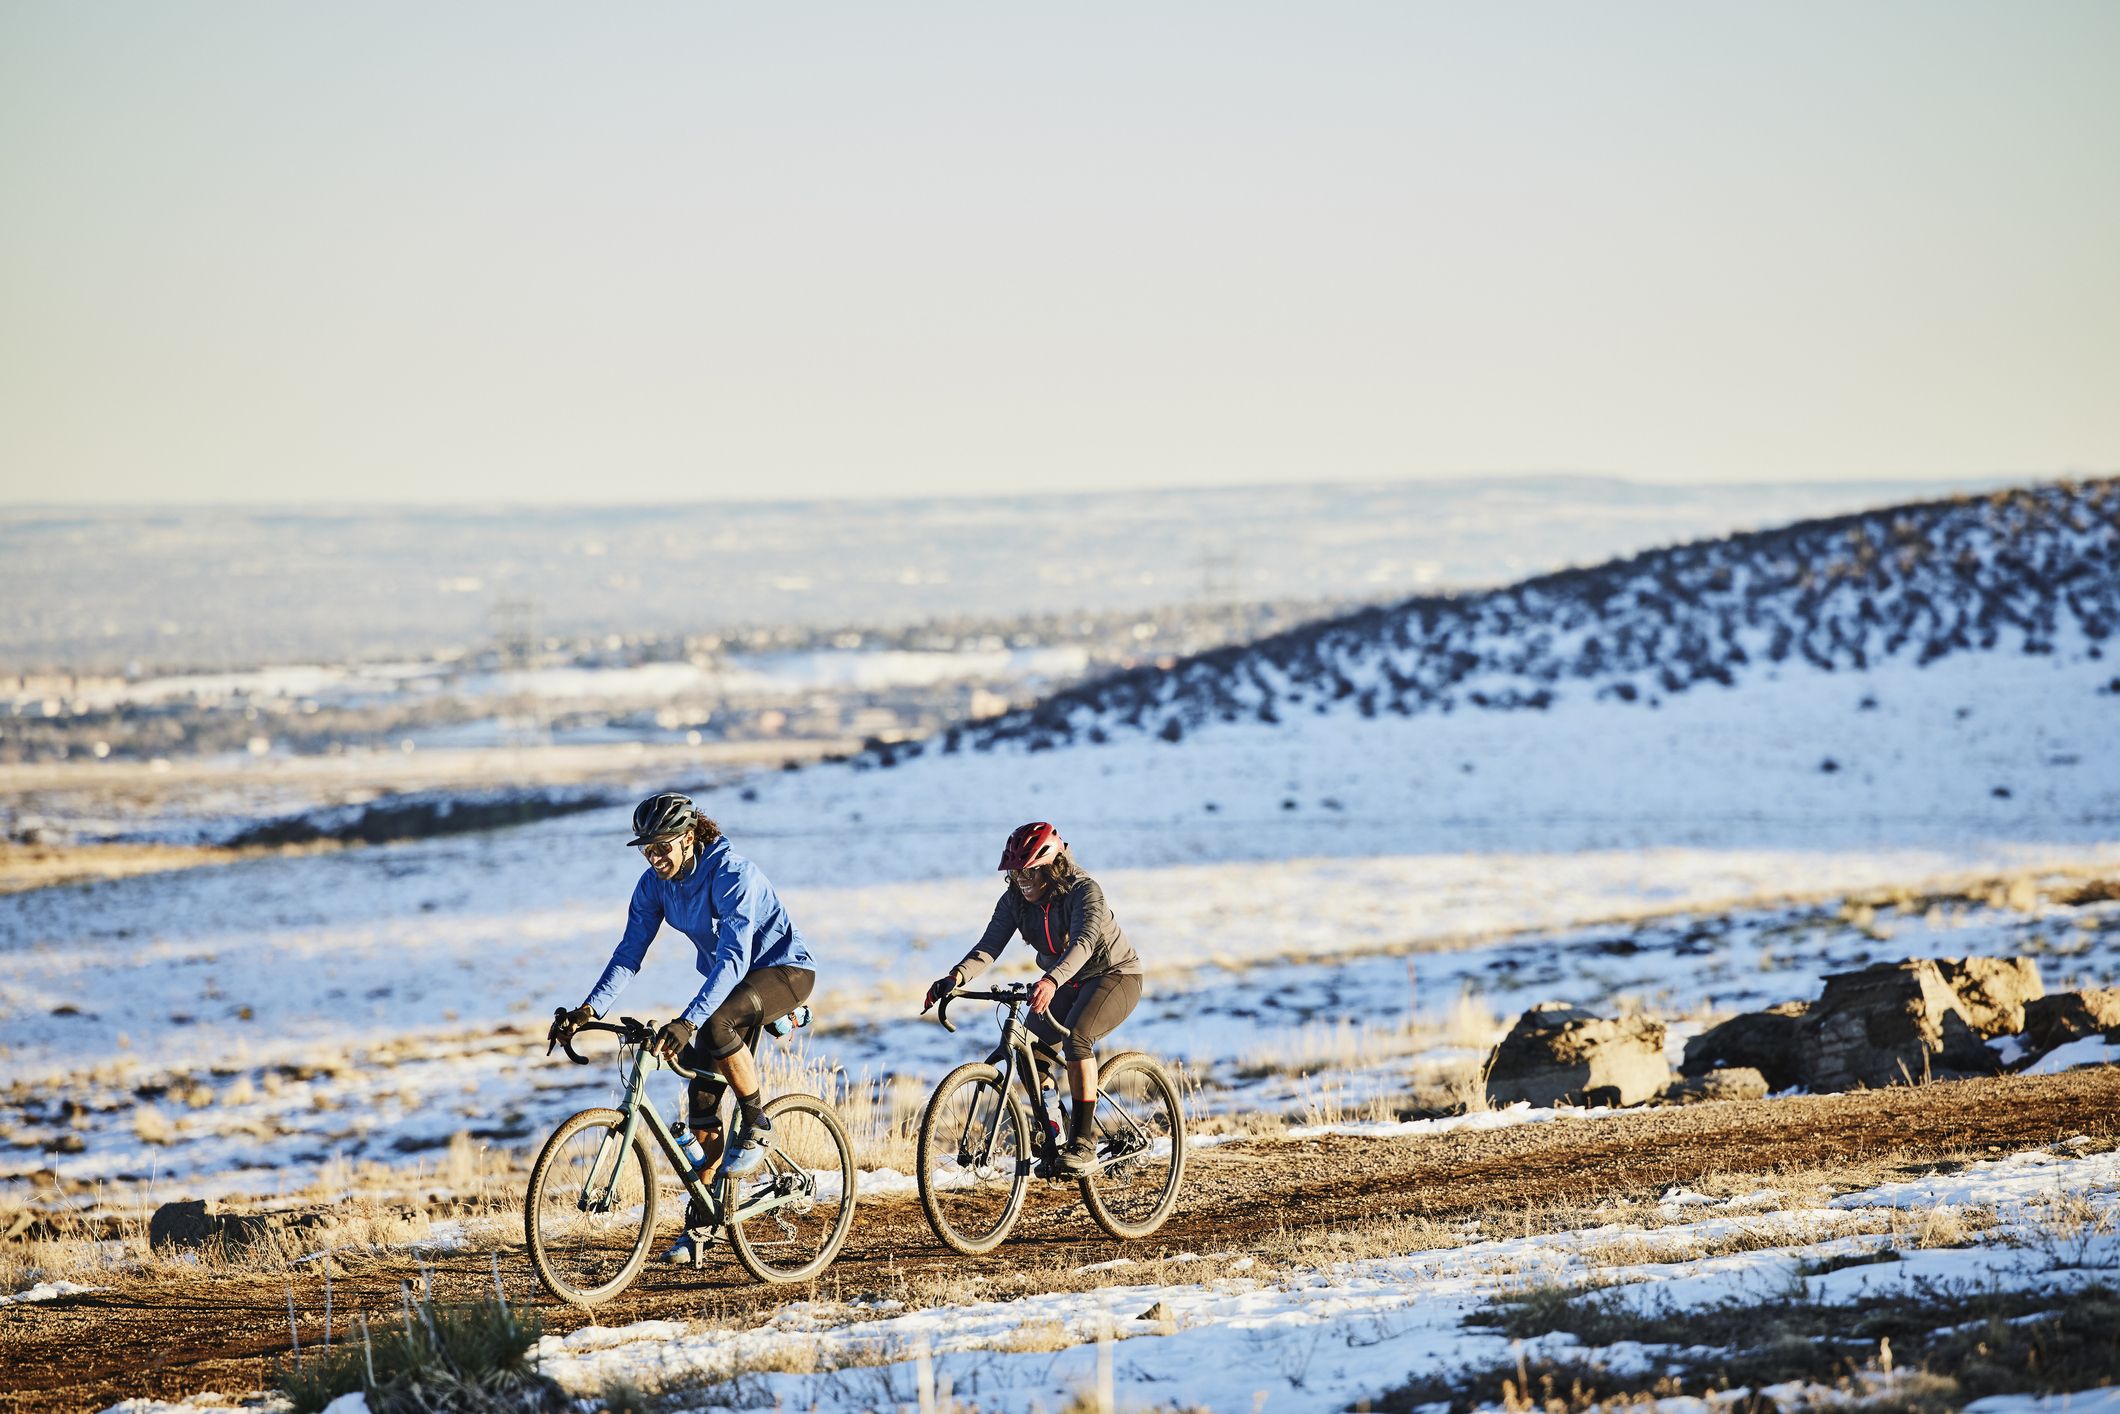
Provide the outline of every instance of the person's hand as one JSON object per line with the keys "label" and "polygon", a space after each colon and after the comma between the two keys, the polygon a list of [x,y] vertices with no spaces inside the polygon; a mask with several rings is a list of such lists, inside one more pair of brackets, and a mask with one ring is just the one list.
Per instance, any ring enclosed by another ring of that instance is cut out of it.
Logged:
{"label": "person's hand", "polygon": [[565,1009],[555,1009],[554,1019],[548,1032],[548,1055],[554,1045],[565,1045],[583,1024],[594,1019],[593,1009],[585,1004],[570,1011]]}
{"label": "person's hand", "polygon": [[696,1026],[680,1017],[663,1024],[656,1033],[653,1042],[653,1048],[665,1061],[676,1061],[684,1050],[691,1045],[696,1033]]}
{"label": "person's hand", "polygon": [[1031,1012],[1040,1015],[1046,1014],[1059,986],[1048,976],[1044,976],[1034,985],[1028,1002]]}
{"label": "person's hand", "polygon": [[923,1013],[933,1008],[942,997],[955,990],[960,984],[958,973],[953,968],[950,973],[934,981],[928,989],[921,1009]]}

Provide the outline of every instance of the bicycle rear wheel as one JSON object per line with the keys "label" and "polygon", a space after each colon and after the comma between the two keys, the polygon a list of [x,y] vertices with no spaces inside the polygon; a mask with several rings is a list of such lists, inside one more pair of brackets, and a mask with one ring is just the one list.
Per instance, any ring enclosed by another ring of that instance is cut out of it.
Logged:
{"label": "bicycle rear wheel", "polygon": [[1022,1097],[1001,1086],[998,1069],[981,1061],[959,1066],[941,1081],[922,1114],[916,1159],[916,1182],[925,1214],[938,1239],[953,1250],[970,1256],[990,1251],[1004,1239],[1020,1215],[1028,1192],[1031,1164],[1030,1122]]}
{"label": "bicycle rear wheel", "polygon": [[617,1109],[599,1108],[580,1112],[561,1123],[543,1147],[531,1171],[524,1208],[526,1243],[534,1271],[552,1295],[573,1305],[592,1306],[619,1294],[635,1278],[646,1258],[655,1226],[657,1193],[646,1135],[637,1130],[629,1149],[618,1150],[625,1116]]}
{"label": "bicycle rear wheel", "polygon": [[[830,1106],[815,1096],[797,1094],[780,1096],[764,1107],[773,1132],[763,1168],[733,1180],[732,1217],[728,1230],[733,1251],[743,1268],[759,1281],[780,1284],[809,1280],[828,1266],[844,1241],[854,1216],[857,1182],[853,1146],[841,1120]],[[745,1206],[776,1194],[790,1200],[754,1216],[742,1216]]]}
{"label": "bicycle rear wheel", "polygon": [[1124,1052],[1099,1067],[1094,1139],[1099,1168],[1077,1180],[1086,1207],[1097,1224],[1111,1236],[1124,1240],[1146,1237],[1161,1227],[1175,1207],[1184,1166],[1184,1139],[1181,1103],[1174,1083],[1160,1065],[1142,1052]]}

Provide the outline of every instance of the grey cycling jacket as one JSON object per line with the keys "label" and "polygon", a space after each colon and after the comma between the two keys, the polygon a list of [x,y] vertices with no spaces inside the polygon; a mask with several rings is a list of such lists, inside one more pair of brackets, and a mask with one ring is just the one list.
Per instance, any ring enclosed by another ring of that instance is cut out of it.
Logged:
{"label": "grey cycling jacket", "polygon": [[1097,882],[1081,875],[1062,892],[1051,892],[1037,904],[1024,899],[1012,885],[1004,890],[981,939],[955,968],[966,983],[990,965],[1018,932],[1032,946],[1041,970],[1059,985],[1108,973],[1141,975],[1141,962],[1118,925]]}

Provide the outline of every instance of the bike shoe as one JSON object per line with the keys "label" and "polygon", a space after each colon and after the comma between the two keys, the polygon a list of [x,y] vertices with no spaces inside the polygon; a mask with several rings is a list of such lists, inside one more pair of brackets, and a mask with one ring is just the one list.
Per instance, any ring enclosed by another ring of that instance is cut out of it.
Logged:
{"label": "bike shoe", "polygon": [[1056,1166],[1059,1174],[1065,1177],[1074,1177],[1095,1172],[1098,1167],[1095,1148],[1091,1141],[1085,1137],[1071,1140],[1060,1149]]}
{"label": "bike shoe", "polygon": [[732,1176],[742,1176],[753,1172],[763,1164],[772,1131],[771,1121],[762,1116],[754,1123],[740,1124],[729,1144],[727,1153],[723,1161],[723,1171]]}
{"label": "bike shoe", "polygon": [[716,1237],[716,1231],[710,1227],[686,1230],[663,1255],[663,1262],[670,1265],[698,1267],[704,1265],[704,1260]]}

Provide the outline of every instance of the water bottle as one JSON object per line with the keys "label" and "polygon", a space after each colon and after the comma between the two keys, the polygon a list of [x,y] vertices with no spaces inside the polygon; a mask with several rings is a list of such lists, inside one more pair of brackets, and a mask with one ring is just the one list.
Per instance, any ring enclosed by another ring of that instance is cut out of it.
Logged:
{"label": "water bottle", "polygon": [[810,1023],[812,1013],[807,1004],[801,1004],[791,1013],[766,1023],[765,1029],[774,1036],[783,1038]]}
{"label": "water bottle", "polygon": [[706,1157],[703,1147],[691,1130],[682,1120],[672,1122],[671,1131],[679,1149],[685,1160],[695,1174],[703,1171],[706,1165]]}

